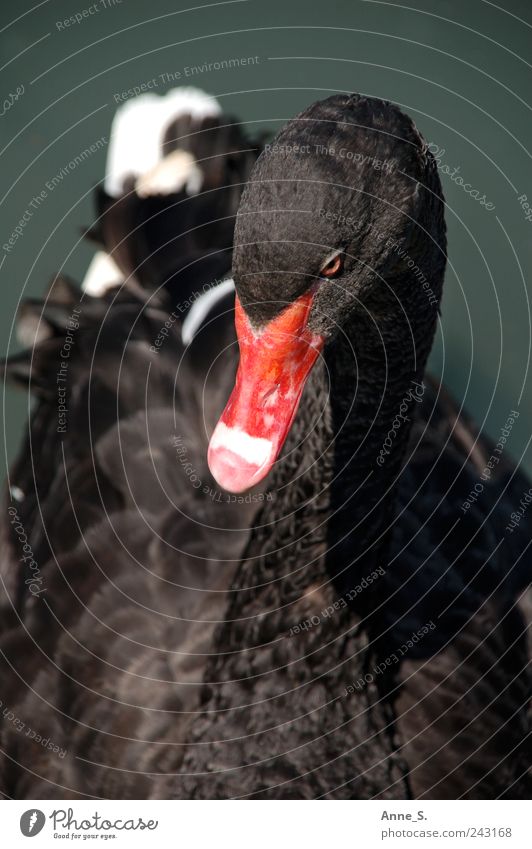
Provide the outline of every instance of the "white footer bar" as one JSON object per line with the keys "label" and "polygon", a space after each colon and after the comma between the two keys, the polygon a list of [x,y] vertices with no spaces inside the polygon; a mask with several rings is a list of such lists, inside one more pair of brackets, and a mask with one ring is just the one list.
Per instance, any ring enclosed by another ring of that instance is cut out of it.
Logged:
{"label": "white footer bar", "polygon": [[[506,801],[439,801],[421,802],[345,801],[196,801],[13,801],[4,801],[1,808],[2,845],[9,848],[23,846],[47,847],[73,844],[124,847],[195,847],[213,849],[309,849],[313,847],[335,847],[339,849],[370,849],[374,847],[406,847],[410,849],[429,847],[507,847],[511,849],[529,849],[532,845],[529,820],[530,802]],[[27,842],[35,836],[35,845]]]}

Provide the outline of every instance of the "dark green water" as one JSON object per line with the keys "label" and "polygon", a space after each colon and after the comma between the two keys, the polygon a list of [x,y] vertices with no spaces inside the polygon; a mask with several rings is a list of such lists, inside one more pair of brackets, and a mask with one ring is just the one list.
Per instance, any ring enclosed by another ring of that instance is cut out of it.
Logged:
{"label": "dark green water", "polygon": [[[394,3],[339,0],[335,2],[230,2],[193,7],[194,1],[99,0],[96,4],[50,0],[39,3],[26,1],[3,5],[0,15],[0,63],[2,67],[2,99],[25,89],[0,119],[2,192],[0,228],[2,246],[26,212],[24,229],[9,251],[0,249],[2,354],[17,349],[12,324],[20,298],[41,293],[52,273],[61,269],[79,280],[90,260],[91,249],[80,241],[80,228],[92,221],[90,191],[104,173],[105,144],[49,189],[47,185],[77,155],[108,132],[118,93],[156,78],[159,94],[176,84],[194,84],[219,97],[224,108],[247,123],[273,130],[310,102],[337,91],[359,91],[394,100],[412,115],[426,137],[441,149],[442,178],[448,206],[449,262],[441,326],[432,359],[433,370],[494,437],[498,436],[512,408],[521,412],[508,441],[508,451],[532,470],[532,453],[527,447],[531,432],[532,398],[528,377],[531,326],[529,303],[532,223],[518,198],[525,193],[532,206],[532,189],[529,148],[530,119],[532,8],[527,0],[505,0],[500,7],[480,1],[410,0],[410,7]],[[22,434],[29,399],[9,389],[4,393],[5,441],[2,463],[13,456]],[[221,70],[190,70],[206,64],[238,59]],[[63,20],[78,13],[82,19],[67,26]],[[240,62],[243,57],[259,57],[253,64]]]}

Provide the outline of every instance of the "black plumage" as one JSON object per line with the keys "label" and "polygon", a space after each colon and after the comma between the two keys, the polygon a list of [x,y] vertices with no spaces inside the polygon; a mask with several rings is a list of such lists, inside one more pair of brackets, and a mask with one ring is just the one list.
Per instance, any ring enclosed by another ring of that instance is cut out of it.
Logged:
{"label": "black plumage", "polygon": [[[27,725],[34,724],[67,753],[61,758],[8,724],[3,726],[2,792],[19,797],[103,797],[460,798],[527,797],[529,762],[527,649],[530,519],[526,514],[513,534],[505,530],[514,504],[531,485],[503,455],[472,508],[460,511],[496,449],[423,373],[438,315],[446,252],[441,190],[433,159],[413,123],[390,103],[354,95],[328,98],[289,123],[255,167],[240,207],[232,262],[238,296],[257,330],[317,281],[324,256],[339,248],[346,254],[343,276],[320,283],[309,322],[327,339],[323,357],[312,372],[282,456],[263,488],[240,501],[220,492],[206,465],[207,441],[234,379],[236,353],[230,308],[220,307],[185,350],[176,321],[158,352],[149,349],[175,302],[187,250],[131,289],[83,304],[69,378],[75,388],[66,435],[59,439],[53,388],[57,354],[75,298],[71,289],[52,307],[30,368],[22,358],[6,367],[16,380],[30,379],[39,398],[31,426],[40,451],[31,467],[26,446],[11,478],[24,496],[15,506],[42,571],[45,594],[28,594],[12,525],[4,522],[2,673],[13,712]],[[380,464],[375,462],[406,396],[409,410]],[[361,593],[356,589],[371,573],[377,575]],[[409,261],[430,281],[424,288]],[[135,275],[139,256],[122,271]]]}

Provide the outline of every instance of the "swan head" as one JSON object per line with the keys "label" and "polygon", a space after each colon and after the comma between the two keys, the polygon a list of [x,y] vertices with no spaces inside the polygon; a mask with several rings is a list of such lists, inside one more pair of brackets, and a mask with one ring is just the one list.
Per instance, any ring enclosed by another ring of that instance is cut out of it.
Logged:
{"label": "swan head", "polygon": [[268,474],[281,450],[296,413],[306,379],[325,346],[330,345],[358,313],[370,315],[373,322],[391,324],[399,312],[405,314],[415,333],[432,335],[436,323],[446,258],[442,191],[434,159],[412,120],[393,104],[359,95],[336,95],[309,107],[284,127],[260,155],[242,197],[236,221],[233,272],[236,289],[236,325],[241,357],[235,387],[209,445],[209,466],[220,486],[236,493],[252,487]]}

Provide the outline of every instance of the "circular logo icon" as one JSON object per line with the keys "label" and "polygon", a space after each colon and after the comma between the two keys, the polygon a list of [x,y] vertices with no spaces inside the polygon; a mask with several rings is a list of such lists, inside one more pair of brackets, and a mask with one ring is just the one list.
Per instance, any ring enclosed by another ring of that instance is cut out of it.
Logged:
{"label": "circular logo icon", "polygon": [[35,809],[30,809],[23,813],[20,819],[20,829],[23,835],[27,837],[32,837],[40,833],[44,826],[46,821],[45,815],[41,810]]}

